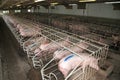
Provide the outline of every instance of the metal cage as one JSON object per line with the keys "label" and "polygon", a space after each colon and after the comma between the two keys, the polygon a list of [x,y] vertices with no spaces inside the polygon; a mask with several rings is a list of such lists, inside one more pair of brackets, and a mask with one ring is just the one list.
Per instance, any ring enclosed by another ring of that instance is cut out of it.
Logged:
{"label": "metal cage", "polygon": [[[56,61],[54,57],[41,69],[42,79],[45,80],[87,80],[91,78],[95,73],[97,71],[89,66],[86,66],[84,70],[81,68],[79,64],[71,70],[67,76],[68,77],[64,77],[59,70],[57,66],[58,66],[58,61]],[[100,68],[102,67],[107,56],[108,46],[105,44],[100,43],[93,40],[89,40],[88,38],[80,37],[78,40],[83,42],[87,44],[88,45],[90,46],[86,49],[84,50],[87,52],[89,52],[89,56],[91,56],[97,59],[99,59],[99,60],[98,64]],[[73,49],[72,51],[70,47],[66,47],[61,45],[63,48],[63,50],[67,50],[71,53],[75,53],[74,54],[79,56],[81,59],[81,55],[79,55],[79,53],[73,51]],[[77,46],[78,42],[76,45],[75,43],[70,46]],[[82,48],[82,46],[80,46],[78,47]],[[71,43],[73,43],[72,41]]]}

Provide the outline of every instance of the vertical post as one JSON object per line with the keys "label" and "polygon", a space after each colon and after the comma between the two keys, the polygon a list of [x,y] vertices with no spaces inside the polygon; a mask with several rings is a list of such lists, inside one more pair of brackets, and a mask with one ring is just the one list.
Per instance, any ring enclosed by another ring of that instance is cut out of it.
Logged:
{"label": "vertical post", "polygon": [[15,13],[14,10],[10,9],[9,12],[11,14]]}
{"label": "vertical post", "polygon": [[48,25],[51,25],[50,13],[51,4],[48,8]]}
{"label": "vertical post", "polygon": [[0,80],[4,80],[2,78],[2,68],[1,57],[2,59],[1,52],[1,48],[0,51]]}

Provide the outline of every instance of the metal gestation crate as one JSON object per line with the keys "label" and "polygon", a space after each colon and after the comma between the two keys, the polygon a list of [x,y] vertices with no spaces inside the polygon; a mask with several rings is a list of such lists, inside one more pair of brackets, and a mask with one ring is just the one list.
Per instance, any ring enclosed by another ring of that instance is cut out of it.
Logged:
{"label": "metal gestation crate", "polygon": [[[62,43],[61,42],[66,40],[67,39],[69,40],[66,42],[69,42],[69,45],[73,45],[71,44],[78,42],[76,40],[69,35],[66,34],[58,31],[50,28],[48,27],[44,27],[42,28],[41,29],[41,33],[42,37],[46,37],[47,39],[51,41],[51,42],[48,47],[51,46],[51,48],[53,44],[55,44],[59,46],[56,47],[60,46],[59,48],[63,47],[62,46],[58,45],[58,43]],[[33,60],[33,66],[36,68],[42,68],[46,63],[47,62],[54,57],[52,56],[55,50],[56,51],[58,49],[51,51],[46,52],[50,55],[39,56],[35,55],[32,60]],[[57,43],[54,42],[55,40],[56,42]]]}
{"label": "metal gestation crate", "polygon": [[[72,68],[70,72],[69,70],[69,73],[65,78],[58,68],[59,62],[61,60],[56,60],[54,56],[41,70],[42,78],[44,80],[87,80],[92,78],[96,72],[98,70],[96,70],[90,66],[88,65],[87,67],[86,65],[84,69],[83,69],[80,64],[76,65],[73,69]],[[98,62],[99,69],[100,68],[104,65],[104,62],[107,56],[108,49],[108,45],[92,40],[84,37],[79,36],[79,38],[71,37],[73,40],[78,41],[77,43],[74,43],[74,41],[71,41],[72,44],[71,45],[66,47],[67,46],[60,45],[58,42],[54,41],[52,41],[61,46],[62,46],[61,52],[62,50],[65,51],[65,50],[68,51],[70,53],[74,54],[78,56],[84,61],[86,60],[78,53],[80,52],[77,52],[71,49],[71,46],[77,47],[81,49],[81,48],[85,50],[81,53],[86,53],[90,56],[88,57],[92,57],[96,59],[96,60],[100,60]],[[90,47],[86,48],[85,48],[81,46],[76,45],[80,43],[81,43],[81,42],[88,45]],[[57,54],[59,55],[62,53]],[[78,37],[77,34],[76,36]]]}
{"label": "metal gestation crate", "polygon": [[41,34],[37,36],[34,36],[29,39],[23,43],[23,49],[27,54],[28,58],[33,58],[34,55],[35,57],[34,50],[38,47],[39,47],[43,40],[44,42],[45,38],[46,37],[42,37]]}
{"label": "metal gestation crate", "polygon": [[[21,43],[21,38],[19,33],[16,28],[17,26],[18,25],[14,26],[14,25],[13,21],[14,22],[12,17],[6,15],[3,17],[6,22],[8,26],[8,27],[11,31],[19,43],[20,41]],[[11,21],[12,21],[13,22],[11,22]]]}
{"label": "metal gestation crate", "polygon": [[[33,28],[31,27],[36,27],[36,25],[31,23],[28,25],[27,26],[27,21],[23,20],[24,19],[17,18],[17,21],[16,18],[12,16],[7,16],[7,15],[3,17],[7,24],[12,33],[20,44],[20,48],[21,46],[25,52],[27,52],[28,57],[32,57],[32,53],[31,55],[30,52],[31,54],[35,47],[37,47],[39,45],[42,38],[41,37],[41,33],[40,32],[36,33],[38,34],[34,36],[34,35],[30,37],[25,37],[21,36],[18,30],[17,29],[17,25],[24,25],[26,27]],[[15,23],[12,23],[15,21],[12,20],[16,20],[17,24],[18,23],[15,27],[14,24]],[[36,31],[34,30],[33,30],[34,32]],[[9,21],[13,21],[13,22],[12,22]]]}
{"label": "metal gestation crate", "polygon": [[[38,36],[34,36],[29,39],[23,43],[23,47],[24,51],[26,51],[29,58],[33,58],[33,56],[35,56],[34,50],[40,46],[42,42],[43,42],[48,38],[44,37],[47,36],[48,36],[50,32],[45,32],[41,27],[41,31]],[[30,44],[28,46],[28,43],[32,43]],[[42,33],[41,34],[41,32],[42,32]],[[50,37],[50,36],[49,35],[49,37]],[[43,35],[44,35],[44,36],[43,36]]]}
{"label": "metal gestation crate", "polygon": [[[28,22],[27,21],[23,19],[17,18],[17,21],[16,18],[14,18],[17,22],[18,24],[14,27],[11,28],[15,30],[13,31],[14,33],[18,38],[18,42],[20,42],[20,45],[23,46],[23,43],[32,37],[36,36],[37,35],[34,35],[30,37],[25,37],[21,35],[20,34],[18,30],[16,29],[18,25],[22,26],[24,28],[29,28],[30,29],[31,27],[32,32],[36,32],[34,33],[39,34],[37,36],[41,34],[40,33],[35,31],[34,29],[32,31],[32,28],[34,28],[38,27],[37,26],[29,22],[29,24],[27,24]],[[33,27],[33,26],[34,26],[35,27]]]}
{"label": "metal gestation crate", "polygon": [[[60,34],[60,33],[52,29],[45,27],[43,29],[42,27],[41,34],[42,32],[41,36],[44,37],[50,41],[51,41],[47,47],[46,48],[51,46],[52,49],[52,45],[56,45],[59,49],[61,46],[58,45],[58,47],[57,44],[52,41],[57,41],[55,42],[60,43],[68,38],[67,35]],[[33,60],[33,65],[35,68],[39,68],[37,67],[42,68],[43,67],[45,63],[46,63],[52,58],[52,54],[55,50],[50,51],[52,50],[48,51],[50,50],[44,52],[50,55],[45,55],[39,56],[35,55],[32,60]]]}
{"label": "metal gestation crate", "polygon": [[[81,53],[88,53],[90,57],[94,57],[95,59],[99,59],[98,64],[99,67],[103,67],[101,66],[104,65],[104,62],[107,56],[108,46],[108,45],[95,41],[91,39],[80,36],[70,33],[66,32],[67,31],[62,30],[62,32],[59,31],[61,31],[60,29],[56,29],[55,27],[55,29],[47,26],[48,27],[44,27],[42,26],[40,34],[39,38],[40,37],[44,37],[50,40],[52,44],[53,43],[61,47],[60,48],[55,51],[61,50],[60,51],[64,50],[62,51],[67,51],[74,54],[75,55],[76,55],[84,61],[84,60],[80,54],[79,53],[79,52],[72,50],[71,47],[77,47],[81,49],[83,49],[85,50]],[[41,57],[37,57],[36,55],[32,58],[33,62],[34,67],[35,66],[38,66],[43,69],[41,69],[42,79],[45,80],[87,80],[91,78],[95,73],[97,71],[89,66],[86,66],[83,70],[80,65],[75,66],[69,73],[65,78],[58,68],[58,64],[60,60],[56,60],[55,57],[53,57],[54,52],[52,53]],[[64,40],[66,39],[64,38],[68,38],[70,44],[69,46],[65,46],[59,43],[60,42]],[[23,40],[23,38],[18,39],[22,44],[20,45],[23,45],[24,42],[29,41],[34,38],[38,38],[36,37],[32,37],[26,40]],[[78,43],[83,43],[88,45],[89,47],[87,48],[82,47],[84,46],[79,46],[76,44],[80,44]],[[31,45],[30,47],[26,49],[27,48],[23,47],[24,49],[24,50],[28,51],[28,55],[29,54],[31,50],[30,51]],[[16,34],[14,30],[11,27],[11,31],[12,30],[14,35],[17,36],[20,34]],[[33,23],[29,24],[29,26],[34,26],[37,24],[31,24]],[[60,52],[58,55],[61,54]],[[25,22],[23,21],[22,21],[23,23]],[[71,37],[74,36],[76,37]],[[69,35],[73,35],[71,36]],[[37,43],[36,41],[35,43]],[[32,45],[34,45],[33,43]],[[37,45],[36,47],[38,47]]]}

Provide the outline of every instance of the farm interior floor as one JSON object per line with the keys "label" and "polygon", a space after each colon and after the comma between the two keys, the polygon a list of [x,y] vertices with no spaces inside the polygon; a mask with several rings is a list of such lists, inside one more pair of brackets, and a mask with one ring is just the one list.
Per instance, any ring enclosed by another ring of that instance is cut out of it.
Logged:
{"label": "farm interior floor", "polygon": [[[113,60],[113,58],[109,58],[108,61],[113,64],[114,67],[112,72],[108,77],[109,80],[120,80],[120,52],[119,54],[114,53],[112,53],[116,55],[111,55],[112,57],[115,56]],[[110,54],[108,51],[108,56]]]}
{"label": "farm interior floor", "polygon": [[[0,54],[2,57],[2,79],[5,80],[42,80],[40,75],[39,71],[34,69],[35,68],[31,68],[30,64],[29,64],[27,59],[24,57],[22,57],[17,54],[18,52],[14,47],[12,43],[13,43],[10,37],[6,32],[3,27],[7,27],[6,26],[3,21],[1,17],[0,19]],[[120,61],[111,59],[108,60],[113,63],[115,67],[114,68],[113,72],[112,73],[108,78],[108,80],[120,80]],[[102,79],[101,79],[100,75],[98,79],[97,77],[97,80],[104,80]],[[1,63],[0,65],[1,67]],[[0,74],[1,76],[1,72]],[[1,29],[2,28],[4,29]]]}
{"label": "farm interior floor", "polygon": [[0,66],[2,66],[2,73],[1,71],[0,75],[2,75],[0,79],[1,80],[1,79],[4,80],[43,80],[39,78],[41,77],[40,76],[38,71],[32,68],[31,68],[30,64],[29,64],[27,59],[24,57],[22,57],[18,55],[18,51],[14,48],[12,43],[13,43],[10,37],[6,32],[5,28],[2,27],[6,27],[6,26],[1,18],[0,19],[0,54],[2,57],[0,59],[1,59],[1,63]]}

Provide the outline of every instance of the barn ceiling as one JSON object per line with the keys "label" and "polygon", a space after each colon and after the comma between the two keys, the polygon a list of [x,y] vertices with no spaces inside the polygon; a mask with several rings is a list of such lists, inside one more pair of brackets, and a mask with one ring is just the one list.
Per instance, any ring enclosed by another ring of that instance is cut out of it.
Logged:
{"label": "barn ceiling", "polygon": [[47,0],[36,2],[34,1],[36,0],[0,0],[0,9],[6,9],[19,8],[28,8],[30,6],[42,5],[43,6],[48,6],[52,3],[57,3],[58,5],[62,5],[75,4],[80,4],[83,3],[81,4],[88,3],[98,3],[107,2],[111,2],[120,1],[120,0],[91,0],[93,1],[89,0]]}

